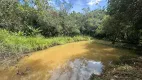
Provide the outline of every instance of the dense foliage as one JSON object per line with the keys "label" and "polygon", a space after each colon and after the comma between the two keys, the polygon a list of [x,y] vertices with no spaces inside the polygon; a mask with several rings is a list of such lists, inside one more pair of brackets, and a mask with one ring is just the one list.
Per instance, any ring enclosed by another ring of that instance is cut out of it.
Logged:
{"label": "dense foliage", "polygon": [[104,32],[109,39],[113,41],[113,43],[116,41],[121,41],[119,40],[131,43],[136,43],[137,45],[140,41],[140,39],[142,32],[141,34],[142,30],[142,1],[140,0],[109,0],[108,3],[108,7],[107,9],[108,15],[104,20],[102,25],[104,25],[100,28],[102,29],[102,33]]}
{"label": "dense foliage", "polygon": [[108,0],[108,6],[106,10],[97,9],[91,12],[89,8],[84,8],[82,13],[73,12],[69,12],[70,8],[71,10],[71,5],[65,2],[66,3],[61,3],[61,7],[57,10],[52,6],[48,3],[48,0],[44,1],[45,0],[23,0],[23,2],[22,2],[15,0],[0,0],[0,28],[3,28],[13,32],[17,32],[22,35],[25,36],[31,36],[42,35],[46,37],[65,36],[86,35],[88,35],[99,38],[103,38],[109,40],[110,40],[114,43],[117,41],[133,43],[137,44],[140,43],[141,36],[142,32],[142,26],[141,28],[142,22],[142,1],[140,0]]}
{"label": "dense foliage", "polygon": [[[105,14],[105,11],[103,10],[97,10],[91,11],[84,9],[84,13],[79,13],[73,12],[69,13],[68,11],[70,8],[68,4],[62,4],[63,6],[58,10],[53,9],[48,3],[38,0],[26,0],[21,3],[17,1],[9,0],[1,0],[0,3],[0,8],[1,6],[0,13],[1,11],[0,17],[1,15],[0,22],[0,27],[14,32],[19,32],[24,34],[21,35],[27,35],[34,36],[38,34],[42,34],[43,35],[46,37],[59,36],[72,36],[79,35],[79,34],[95,36],[95,30],[96,30],[98,26],[100,26],[102,20]],[[64,7],[64,5],[68,6],[69,7]]]}

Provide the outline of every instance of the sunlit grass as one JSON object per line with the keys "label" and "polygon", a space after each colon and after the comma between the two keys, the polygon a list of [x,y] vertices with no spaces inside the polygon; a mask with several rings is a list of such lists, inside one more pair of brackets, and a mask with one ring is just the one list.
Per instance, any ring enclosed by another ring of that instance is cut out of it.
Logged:
{"label": "sunlit grass", "polygon": [[90,37],[85,36],[81,36],[67,37],[68,36],[64,37],[57,37],[45,38],[42,36],[35,37],[25,36],[20,36],[15,33],[9,32],[5,30],[0,29],[0,56],[6,57],[8,56],[20,54],[30,52],[40,50],[53,46],[67,43],[81,41],[90,40]]}

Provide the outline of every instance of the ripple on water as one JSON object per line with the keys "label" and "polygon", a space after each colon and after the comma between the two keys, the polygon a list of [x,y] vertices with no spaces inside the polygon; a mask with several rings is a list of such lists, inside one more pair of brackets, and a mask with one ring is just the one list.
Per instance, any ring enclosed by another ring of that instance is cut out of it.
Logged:
{"label": "ripple on water", "polygon": [[101,62],[97,62],[92,60],[86,60],[78,59],[73,60],[75,61],[70,61],[63,67],[59,67],[51,72],[51,76],[52,75],[50,79],[51,80],[89,80],[89,79],[92,74],[99,75],[102,73],[103,65]]}

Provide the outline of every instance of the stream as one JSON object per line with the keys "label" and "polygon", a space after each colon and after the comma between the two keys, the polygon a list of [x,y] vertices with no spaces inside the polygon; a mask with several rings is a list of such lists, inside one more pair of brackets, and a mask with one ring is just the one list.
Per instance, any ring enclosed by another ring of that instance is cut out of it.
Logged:
{"label": "stream", "polygon": [[26,56],[19,61],[16,65],[11,67],[7,70],[0,71],[0,80],[89,80],[90,76],[93,74],[97,75],[101,75],[102,74],[104,69],[109,65],[115,61],[118,61],[120,57],[130,55],[134,56],[133,52],[125,49],[115,48],[109,46],[96,43],[92,41],[80,41],[82,42],[67,43],[69,44],[61,45],[49,48],[45,50],[34,52],[30,54],[32,55]]}

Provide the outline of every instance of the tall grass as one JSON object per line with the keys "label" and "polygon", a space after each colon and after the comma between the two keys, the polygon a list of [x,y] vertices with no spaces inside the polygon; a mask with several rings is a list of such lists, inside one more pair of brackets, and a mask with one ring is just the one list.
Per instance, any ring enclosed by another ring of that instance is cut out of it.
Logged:
{"label": "tall grass", "polygon": [[15,33],[10,32],[5,30],[0,29],[0,55],[1,59],[3,57],[9,57],[14,55],[14,56],[25,53],[35,51],[40,50],[53,46],[63,44],[72,42],[81,41],[90,40],[90,37],[85,36],[81,36],[67,37],[54,37],[50,38],[38,37],[22,36],[20,36]]}

